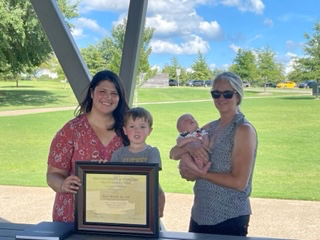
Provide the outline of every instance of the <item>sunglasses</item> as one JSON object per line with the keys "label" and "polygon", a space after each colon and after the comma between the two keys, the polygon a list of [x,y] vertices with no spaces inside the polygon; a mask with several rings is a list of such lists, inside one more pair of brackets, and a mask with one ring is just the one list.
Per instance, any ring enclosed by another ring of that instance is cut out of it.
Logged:
{"label": "sunglasses", "polygon": [[213,90],[212,92],[211,90],[211,94],[212,98],[217,99],[221,97],[219,96],[223,95],[224,98],[227,99],[231,99],[233,97],[234,93],[238,93],[235,91],[233,91],[229,90],[221,92],[217,90]]}

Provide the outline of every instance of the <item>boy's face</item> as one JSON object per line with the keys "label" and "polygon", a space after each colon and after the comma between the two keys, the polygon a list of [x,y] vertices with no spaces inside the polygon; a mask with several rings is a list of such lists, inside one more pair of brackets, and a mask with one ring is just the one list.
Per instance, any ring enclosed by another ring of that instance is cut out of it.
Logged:
{"label": "boy's face", "polygon": [[148,122],[146,122],[144,118],[136,118],[135,121],[131,118],[130,117],[128,121],[126,124],[123,128],[124,132],[128,137],[129,141],[130,139],[130,144],[133,143],[135,144],[144,143],[146,139],[150,134],[152,130],[150,127]]}

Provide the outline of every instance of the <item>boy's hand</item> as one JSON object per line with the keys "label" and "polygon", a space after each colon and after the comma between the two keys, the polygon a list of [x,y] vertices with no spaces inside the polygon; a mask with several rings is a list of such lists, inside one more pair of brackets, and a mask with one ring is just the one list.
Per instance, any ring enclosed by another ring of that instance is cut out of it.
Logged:
{"label": "boy's hand", "polygon": [[159,187],[159,217],[162,218],[164,214],[165,199],[165,195],[161,187]]}

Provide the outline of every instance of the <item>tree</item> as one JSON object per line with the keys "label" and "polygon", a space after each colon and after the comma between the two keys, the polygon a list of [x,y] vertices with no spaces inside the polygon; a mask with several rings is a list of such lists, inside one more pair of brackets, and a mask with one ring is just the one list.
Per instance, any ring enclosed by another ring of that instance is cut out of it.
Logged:
{"label": "tree", "polygon": [[[284,68],[282,64],[278,63],[276,63],[275,58],[275,53],[271,50],[269,46],[268,46],[264,49],[258,50],[257,64],[258,66],[259,77],[257,82],[264,85],[268,82],[280,81],[284,80]],[[266,92],[266,87],[265,90]]]}
{"label": "tree", "polygon": [[213,75],[213,79],[214,78],[220,74],[224,72],[225,72],[225,70],[217,68],[214,68],[212,71]]}
{"label": "tree", "polygon": [[254,54],[253,54],[251,50],[247,50],[239,49],[237,55],[234,60],[232,65],[230,66],[229,70],[239,75],[242,80],[246,80],[252,84],[257,77],[258,75],[258,70],[256,64],[256,58]]}
{"label": "tree", "polygon": [[316,22],[314,27],[314,31],[312,35],[305,33],[304,36],[306,38],[307,42],[304,46],[304,48],[305,56],[296,60],[296,65],[294,69],[294,73],[299,73],[304,76],[304,80],[315,80],[317,81],[316,90],[317,88],[316,95],[318,99],[318,92],[320,80],[320,23]]}
{"label": "tree", "polygon": [[295,57],[296,58],[292,59],[293,64],[292,65],[293,70],[288,73],[286,77],[289,81],[300,82],[302,82],[308,80],[307,76],[305,75],[303,71],[303,67],[299,62],[299,58]]}
{"label": "tree", "polygon": [[177,69],[180,69],[179,84],[180,85],[181,85],[187,81],[187,73],[185,69],[181,66],[176,57],[172,57],[171,62],[171,64],[165,64],[162,70],[163,73],[168,73],[169,75],[169,79],[174,79],[178,80],[177,71]]}
{"label": "tree", "polygon": [[206,61],[206,59],[199,50],[198,54],[198,58],[195,61],[193,65],[191,67],[193,71],[192,75],[193,79],[200,80],[208,80],[213,78],[213,74],[209,67],[209,66]]}
{"label": "tree", "polygon": [[97,46],[93,45],[89,45],[88,47],[80,49],[81,54],[86,63],[89,70],[92,76],[93,75],[102,70],[106,69],[106,61],[103,57],[100,51]]}
{"label": "tree", "polygon": [[[119,24],[113,27],[111,31],[111,37],[104,38],[97,46],[102,55],[104,59],[106,64],[106,68],[107,68],[117,73],[121,72],[120,71],[120,67],[123,48],[124,44],[124,40],[127,22],[127,19],[124,19],[122,24]],[[151,39],[155,30],[154,28],[145,28],[143,35],[143,40],[140,52],[140,57],[138,69],[138,77],[142,73],[144,73],[144,81],[152,77],[156,74],[156,70],[151,70],[149,63],[148,58],[151,53],[152,49],[149,45]],[[142,82],[140,85],[144,84]],[[136,82],[139,83],[139,81]]]}
{"label": "tree", "polygon": [[[112,27],[111,33],[111,37],[107,37],[103,39],[96,45],[92,45],[85,49],[82,49],[81,51],[91,73],[95,73],[99,69],[108,69],[116,73],[120,74],[120,68],[125,36],[127,21],[125,18],[122,23]],[[143,39],[142,45],[140,51],[140,56],[136,81],[135,96],[134,100],[136,105],[137,99],[137,90],[147,79],[151,78],[156,75],[157,69],[151,69],[150,67],[148,58],[151,53],[152,49],[149,45],[151,39],[155,30],[154,28],[144,28]]]}
{"label": "tree", "polygon": [[[125,33],[126,33],[127,19],[123,19],[124,22],[112,27],[111,32],[111,37],[107,37],[101,40],[98,44],[94,45],[90,45],[89,47],[81,49],[81,53],[83,54],[83,57],[87,64],[90,72],[93,73],[97,72],[100,69],[108,69],[116,73],[120,74],[120,69]],[[143,34],[143,40],[142,45],[140,51],[140,56],[136,81],[135,96],[134,101],[137,102],[138,94],[138,89],[146,80],[155,76],[158,70],[150,68],[149,59],[152,49],[149,45],[151,39],[155,30],[154,28],[145,28]]]}
{"label": "tree", "polygon": [[[0,74],[3,75],[11,74],[14,78],[19,74],[25,72],[30,72],[37,66],[38,66],[48,58],[52,52],[51,46],[44,32],[32,6],[30,1],[7,0],[5,1],[0,1]],[[76,8],[77,9],[78,2],[67,6],[68,0],[57,0],[58,6],[62,8],[62,12],[67,19],[77,16]]]}
{"label": "tree", "polygon": [[58,79],[60,80],[65,78],[61,65],[60,65],[56,56],[54,53],[52,53],[45,62],[44,62],[36,69],[35,69],[34,73],[36,73],[38,69],[39,70],[44,69],[48,69],[50,71],[54,73],[58,73]]}

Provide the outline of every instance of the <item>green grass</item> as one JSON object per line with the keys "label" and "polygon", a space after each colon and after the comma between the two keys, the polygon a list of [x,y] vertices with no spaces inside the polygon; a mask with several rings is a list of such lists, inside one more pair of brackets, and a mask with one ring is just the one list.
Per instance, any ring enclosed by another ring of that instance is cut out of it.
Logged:
{"label": "green grass", "polygon": [[[311,96],[302,96],[291,91],[282,92],[278,91],[272,93],[271,97],[260,93],[261,89],[251,89],[245,91],[245,98],[241,110],[256,128],[258,133],[259,144],[253,182],[252,197],[312,200],[320,201],[320,152],[319,148],[320,134],[319,114],[320,110],[320,100],[316,100]],[[45,175],[48,150],[51,140],[55,133],[65,122],[73,117],[73,110],[7,117],[0,117],[0,154],[1,158],[0,173],[0,185],[46,186]],[[148,140],[149,144],[156,146],[160,149],[163,165],[163,170],[160,174],[160,182],[166,192],[192,193],[193,183],[181,179],[177,169],[177,162],[168,158],[170,148],[174,145],[177,134],[175,124],[177,117],[183,112],[192,112],[197,118],[201,125],[219,117],[208,94],[209,89],[201,88],[165,88],[163,89],[139,89],[139,101],[141,105],[152,112],[154,119],[154,129]],[[158,104],[154,102],[188,101],[186,100],[205,100],[201,102],[184,102]],[[46,91],[54,96],[56,95],[56,89],[50,91],[49,87]],[[51,104],[59,106],[66,106],[53,100]],[[8,106],[3,107],[0,101],[0,111],[11,107]],[[0,88],[0,95],[8,88]],[[18,105],[12,105],[11,109],[17,109]],[[20,90],[12,89],[15,95]],[[40,107],[48,107],[48,104],[44,104]],[[0,98],[5,102],[7,98]],[[74,103],[69,102],[68,106]],[[58,97],[58,102],[62,100]],[[45,93],[42,97],[46,97]]]}
{"label": "green grass", "polygon": [[73,106],[77,105],[77,101],[75,96],[70,87],[70,85],[55,81],[19,81],[19,86],[17,89],[14,82],[6,82],[0,81],[0,111],[11,110],[23,109],[42,108],[52,107],[69,106]]}
{"label": "green grass", "polygon": [[[65,84],[58,81],[32,81],[20,80],[18,89],[17,89],[14,81],[0,81],[0,111],[24,109],[70,106],[77,106],[77,101],[69,84]],[[143,103],[168,102],[176,101],[205,100],[211,101],[209,92],[210,88],[199,87],[195,88],[189,87],[172,87],[168,88],[161,88],[153,89],[143,88],[139,89],[138,102]],[[252,97],[254,96],[259,97],[264,96],[263,89],[259,88],[255,89],[251,88],[245,92],[245,97]],[[289,88],[286,92],[272,91],[269,88],[266,92],[272,96],[295,95],[300,93],[291,92]]]}

